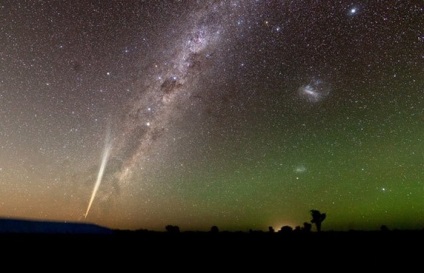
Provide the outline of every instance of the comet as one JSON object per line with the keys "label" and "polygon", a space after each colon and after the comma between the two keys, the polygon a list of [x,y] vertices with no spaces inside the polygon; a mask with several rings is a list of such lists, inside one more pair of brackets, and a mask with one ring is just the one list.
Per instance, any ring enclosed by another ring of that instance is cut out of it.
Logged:
{"label": "comet", "polygon": [[95,185],[94,186],[88,206],[85,214],[84,217],[87,218],[89,212],[98,190],[102,181],[103,175],[106,168],[112,146],[112,144],[110,140],[110,130],[108,130],[106,135],[105,144],[103,152],[100,166]]}

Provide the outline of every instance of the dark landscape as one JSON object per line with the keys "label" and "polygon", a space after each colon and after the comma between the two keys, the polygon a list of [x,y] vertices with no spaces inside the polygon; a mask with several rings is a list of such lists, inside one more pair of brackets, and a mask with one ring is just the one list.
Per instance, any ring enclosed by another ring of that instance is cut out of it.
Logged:
{"label": "dark landscape", "polygon": [[306,231],[302,229],[292,229],[287,226],[278,231],[262,231],[258,230],[238,231],[219,231],[216,226],[209,231],[179,231],[179,229],[169,229],[170,226],[164,227],[164,231],[138,230],[116,230],[90,224],[78,223],[66,223],[3,219],[0,222],[0,244],[10,246],[14,248],[30,250],[42,246],[50,251],[69,250],[77,248],[80,255],[90,253],[105,253],[116,255],[140,253],[145,253],[166,255],[170,254],[178,256],[182,253],[188,254],[213,253],[220,255],[225,253],[234,255],[239,254],[276,255],[284,253],[319,257],[329,255],[345,255],[349,253],[364,257],[378,255],[406,255],[406,253],[418,255],[424,242],[424,230],[390,230],[383,225],[381,230],[369,231],[358,230],[342,231]]}
{"label": "dark landscape", "polygon": [[[298,268],[303,271],[324,268],[328,271],[351,272],[374,269],[378,271],[400,269],[404,272],[410,272],[422,264],[422,248],[424,241],[424,230],[388,230],[362,231],[358,230],[344,231],[323,231],[281,230],[276,232],[262,231],[217,231],[213,229],[209,231],[173,231],[127,230],[113,230],[93,225],[81,224],[44,223],[36,222],[38,229],[45,224],[47,232],[40,229],[36,232],[3,232],[0,236],[0,245],[3,251],[2,257],[4,261],[29,269],[38,268],[45,270],[63,268],[78,270],[118,270],[122,272],[137,271],[144,272],[141,267],[147,271],[178,270],[185,272],[243,271],[247,270],[255,272],[292,270]],[[20,224],[31,226],[32,222],[20,221]],[[25,262],[16,264],[16,257]],[[59,229],[53,230],[53,225]]]}

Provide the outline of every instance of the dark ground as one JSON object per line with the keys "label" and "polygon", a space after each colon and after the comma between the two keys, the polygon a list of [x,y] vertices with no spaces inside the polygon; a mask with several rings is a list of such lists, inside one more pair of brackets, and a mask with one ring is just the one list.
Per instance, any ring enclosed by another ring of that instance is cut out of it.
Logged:
{"label": "dark ground", "polygon": [[131,264],[137,268],[152,263],[158,268],[173,266],[186,268],[198,266],[202,267],[197,272],[209,272],[208,267],[223,266],[235,266],[247,268],[275,264],[284,268],[289,264],[296,264],[299,268],[310,267],[315,269],[340,266],[340,271],[347,272],[354,267],[358,268],[371,266],[391,269],[402,268],[402,272],[408,272],[407,268],[412,267],[415,263],[420,264],[418,271],[422,270],[422,264],[424,260],[424,230],[416,231],[360,231],[338,232],[324,231],[320,233],[314,232],[297,232],[279,233],[257,232],[183,232],[177,233],[142,231],[116,231],[112,234],[97,235],[93,234],[0,234],[0,246],[11,256],[32,258],[36,256],[47,261],[60,261],[68,265],[84,264],[84,266],[91,263],[104,267],[113,266],[127,266]]}

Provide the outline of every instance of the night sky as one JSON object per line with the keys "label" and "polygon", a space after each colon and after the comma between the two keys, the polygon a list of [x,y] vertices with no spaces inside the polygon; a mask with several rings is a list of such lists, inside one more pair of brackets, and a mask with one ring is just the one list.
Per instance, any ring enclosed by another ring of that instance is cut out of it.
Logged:
{"label": "night sky", "polygon": [[177,225],[183,230],[208,230],[215,224],[222,230],[267,230],[270,225],[277,230],[286,224],[295,227],[311,220],[310,209],[317,209],[328,214],[322,225],[322,230],[377,229],[383,224],[392,229],[424,229],[424,2],[398,0],[350,1],[298,1],[258,0],[198,1],[86,0],[66,1],[6,0],[0,2],[0,217],[93,223],[112,228],[164,230],[167,224]]}

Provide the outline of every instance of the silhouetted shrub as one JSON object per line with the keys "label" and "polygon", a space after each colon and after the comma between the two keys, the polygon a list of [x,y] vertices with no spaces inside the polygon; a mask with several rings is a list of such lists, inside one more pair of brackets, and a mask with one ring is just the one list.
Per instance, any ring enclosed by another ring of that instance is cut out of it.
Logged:
{"label": "silhouetted shrub", "polygon": [[216,226],[212,226],[210,230],[211,233],[218,233],[219,231],[218,227]]}
{"label": "silhouetted shrub", "polygon": [[385,225],[381,225],[380,230],[380,231],[385,232],[389,231],[389,228]]}
{"label": "silhouetted shrub", "polygon": [[290,226],[283,226],[280,230],[279,232],[282,233],[291,233],[293,230],[294,229]]}
{"label": "silhouetted shrub", "polygon": [[168,225],[165,227],[167,232],[172,233],[178,233],[180,232],[180,228],[178,226]]}
{"label": "silhouetted shrub", "polygon": [[303,231],[306,232],[310,232],[312,228],[312,225],[310,223],[306,222],[304,222],[303,227]]}

